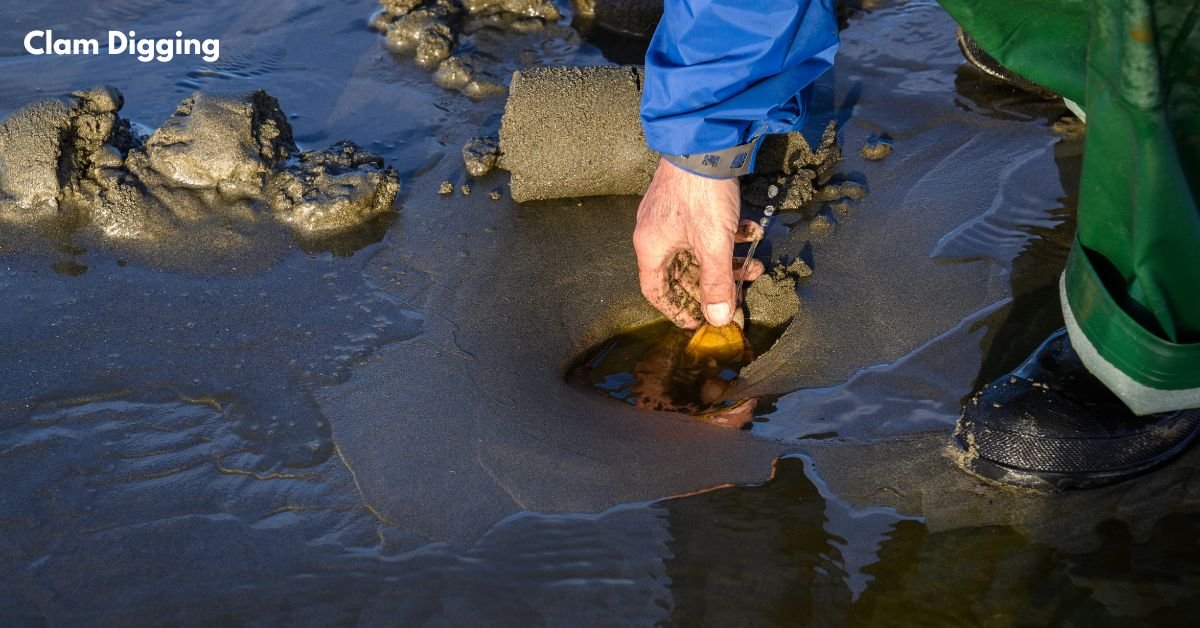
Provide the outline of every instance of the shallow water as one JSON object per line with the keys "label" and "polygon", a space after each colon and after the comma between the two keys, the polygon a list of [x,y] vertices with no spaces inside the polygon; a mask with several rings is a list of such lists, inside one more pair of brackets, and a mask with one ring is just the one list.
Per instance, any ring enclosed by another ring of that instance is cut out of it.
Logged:
{"label": "shallow water", "polygon": [[[666,497],[658,488],[621,492],[637,476],[675,477],[686,460],[667,457],[670,444],[690,436],[663,414],[621,415],[619,403],[569,387],[535,347],[550,342],[564,365],[578,356],[555,333],[578,328],[553,311],[526,328],[514,295],[474,293],[489,277],[457,277],[474,263],[496,263],[499,273],[530,271],[523,259],[591,241],[566,228],[626,230],[632,202],[612,200],[519,208],[480,194],[441,200],[432,192],[443,179],[465,182],[458,152],[465,137],[496,128],[502,100],[476,103],[433,86],[425,72],[388,54],[366,24],[374,2],[216,2],[198,6],[143,0],[118,4],[57,2],[0,8],[0,116],[40,97],[107,82],[126,92],[125,116],[153,128],[193,89],[266,89],[279,99],[305,149],[347,137],[384,156],[402,175],[399,216],[360,239],[306,246],[274,241],[253,259],[135,257],[63,234],[6,235],[0,249],[0,478],[0,619],[5,625],[197,623],[528,624],[1077,624],[1180,623],[1200,609],[1200,484],[1194,455],[1141,491],[1134,484],[1065,503],[972,484],[935,453],[965,394],[1005,370],[1058,323],[1052,289],[1070,233],[1079,148],[1050,133],[1054,108],[989,84],[961,69],[948,19],[927,1],[893,5],[851,19],[836,87],[848,144],[883,130],[896,139],[896,152],[874,171],[850,157],[845,171],[863,173],[873,192],[830,236],[808,237],[815,275],[800,291],[812,304],[833,298],[820,280],[843,281],[837,248],[875,225],[904,233],[910,205],[951,226],[918,232],[919,255],[950,271],[978,272],[986,288],[912,337],[880,342],[886,321],[836,321],[887,351],[844,355],[822,388],[791,378],[781,391],[767,379],[753,434],[784,449],[823,441],[808,454],[782,457],[770,482],[596,508],[583,488]],[[108,28],[222,37],[220,64],[142,64],[131,58],[31,58],[20,51],[20,37],[32,27],[91,37]],[[545,272],[537,281],[554,285],[539,307],[635,310],[636,281],[628,265],[610,270]],[[600,63],[601,51],[580,39],[511,39],[501,71],[536,62]],[[980,142],[945,147],[967,123],[1029,136],[1023,148],[995,156]],[[531,380],[491,387],[472,364],[493,364],[477,335],[502,337],[507,368]],[[490,476],[511,502],[443,490],[470,474]],[[458,326],[454,313],[482,303],[497,313],[483,332]],[[908,162],[941,152],[922,181],[889,179]],[[962,161],[977,158],[1004,178],[961,184]],[[362,389],[399,385],[372,406],[341,403]],[[906,107],[957,111],[944,128],[920,116],[899,115]],[[930,431],[922,457],[905,457],[914,444],[886,439]],[[766,251],[786,252],[791,231],[778,225]],[[588,440],[608,438],[631,457],[612,457]],[[373,379],[363,373],[390,359],[405,366]],[[694,454],[715,469],[733,448]],[[984,199],[963,221],[947,205]],[[571,416],[586,416],[593,433],[564,428]],[[580,282],[625,292],[577,295]],[[513,432],[558,447],[541,451],[511,437]],[[871,292],[847,281],[846,301]],[[468,452],[468,465],[440,447]],[[870,85],[895,85],[885,99]]]}
{"label": "shallow water", "polygon": [[608,397],[640,408],[678,412],[701,417],[725,409],[737,401],[724,398],[724,394],[743,367],[753,361],[754,356],[768,350],[782,330],[771,330],[751,323],[745,331],[745,342],[749,345],[735,358],[724,361],[708,358],[697,358],[688,354],[687,347],[694,334],[665,321],[658,321],[620,334],[585,353],[567,377],[574,383],[592,389]]}

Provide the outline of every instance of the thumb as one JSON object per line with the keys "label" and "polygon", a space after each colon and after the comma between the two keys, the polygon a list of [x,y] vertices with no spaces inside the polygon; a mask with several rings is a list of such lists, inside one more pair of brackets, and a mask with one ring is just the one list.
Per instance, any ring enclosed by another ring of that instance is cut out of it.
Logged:
{"label": "thumb", "polygon": [[734,235],[731,231],[727,233],[712,234],[705,240],[703,249],[696,252],[700,267],[700,293],[705,315],[709,323],[715,326],[723,326],[732,322],[735,306],[735,286],[731,260],[733,255]]}

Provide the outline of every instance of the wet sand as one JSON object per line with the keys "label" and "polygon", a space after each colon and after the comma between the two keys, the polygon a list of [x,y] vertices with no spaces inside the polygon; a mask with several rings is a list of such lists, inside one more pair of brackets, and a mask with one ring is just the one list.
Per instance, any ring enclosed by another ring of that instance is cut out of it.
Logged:
{"label": "wet sand", "polygon": [[129,121],[119,115],[125,99],[117,88],[100,86],[28,104],[5,118],[0,127],[0,221],[8,232],[25,230],[76,231],[134,254],[135,249],[157,248],[160,256],[150,264],[161,266],[181,265],[181,258],[193,258],[193,272],[212,265],[205,251],[213,248],[226,257],[265,257],[269,237],[262,224],[273,219],[293,232],[298,239],[320,239],[349,233],[391,214],[399,183],[397,173],[378,157],[345,140],[321,150],[298,152],[289,123],[277,100],[262,90],[237,94],[198,91],[185,98],[161,127],[148,134],[133,131]]}
{"label": "wet sand", "polygon": [[641,195],[648,187],[658,161],[658,155],[647,148],[637,114],[641,100],[642,68],[631,67],[535,68],[514,75],[499,135],[501,155],[499,165],[511,173],[510,188],[512,198],[518,202],[600,195]]}
{"label": "wet sand", "polygon": [[[420,72],[388,54],[364,22],[370,11],[363,9],[354,39],[361,47],[353,80],[320,74],[315,80],[340,82],[331,100],[312,100],[313,80],[275,79],[275,94],[291,119],[300,148],[342,137],[357,138],[397,167],[404,190],[397,204],[400,215],[380,245],[369,245],[339,276],[361,272],[364,280],[322,292],[320,276],[340,266],[337,258],[295,247],[274,273],[314,279],[269,284],[259,269],[249,285],[263,284],[266,338],[328,328],[350,315],[346,331],[304,337],[317,362],[340,363],[339,352],[350,351],[353,366],[330,379],[296,356],[283,358],[275,375],[261,365],[251,380],[232,385],[230,372],[246,349],[221,338],[212,316],[250,322],[251,315],[198,309],[221,292],[253,304],[244,290],[197,291],[185,271],[174,290],[167,274],[160,279],[174,307],[154,313],[160,332],[134,342],[136,329],[103,300],[103,287],[116,272],[130,274],[121,287],[154,270],[150,261],[114,262],[123,254],[84,239],[73,257],[81,284],[64,283],[48,294],[82,291],[80,316],[90,319],[91,336],[71,335],[54,353],[11,336],[9,354],[32,375],[7,382],[4,395],[12,421],[30,421],[25,400],[77,399],[156,384],[177,387],[186,398],[232,395],[236,406],[262,406],[266,415],[292,415],[283,396],[265,390],[301,390],[316,403],[300,421],[254,419],[276,428],[251,440],[251,467],[283,473],[289,464],[259,450],[304,450],[309,439],[299,425],[317,425],[317,457],[332,454],[349,468],[367,511],[421,539],[469,543],[508,515],[526,511],[595,512],[617,504],[765,478],[781,445],[662,414],[655,421],[632,409],[615,408],[565,384],[563,374],[578,353],[622,328],[655,317],[637,293],[633,261],[627,250],[635,197],[601,199],[582,208],[526,207],[482,196],[438,196],[436,183],[448,179],[485,190],[505,183],[498,177],[469,180],[457,149],[499,118],[455,94],[436,92]],[[129,94],[126,112],[136,125],[153,126],[138,112],[172,110],[163,104],[201,88],[262,84],[258,75],[229,73],[220,77],[201,74],[170,89],[140,89]],[[230,359],[175,368],[194,341],[179,343],[166,332],[192,320],[216,355],[230,351]],[[48,292],[34,271],[42,261],[21,252],[13,289]],[[232,272],[253,260],[189,258],[200,277]],[[107,326],[111,344],[130,346],[119,359],[88,355]],[[303,39],[321,20],[311,16],[277,36]],[[74,362],[69,374],[38,380],[54,359]],[[246,22],[283,24],[287,14],[249,12]],[[399,325],[407,338],[418,319],[419,333],[404,342],[377,326]],[[13,319],[32,320],[41,300],[32,300],[29,308],[8,312]],[[304,297],[329,305],[306,312],[288,303]],[[406,105],[425,112],[397,125],[396,111]],[[257,48],[284,44],[286,39],[249,38]],[[61,256],[52,241],[41,244],[45,260]],[[580,66],[604,62],[594,50],[583,54]],[[547,62],[570,62],[575,51],[568,47]],[[6,252],[27,251],[23,240],[9,239]],[[9,112],[29,102],[10,95]],[[106,364],[146,364],[131,371]],[[12,65],[30,64],[28,57],[14,57]],[[278,346],[286,356],[292,340]]]}
{"label": "wet sand", "polygon": [[[800,311],[777,345],[750,366],[733,395],[764,395],[750,433],[707,426],[678,415],[640,411],[564,381],[579,354],[619,331],[657,318],[638,293],[630,235],[636,196],[517,203],[483,194],[439,196],[443,180],[484,192],[508,185],[501,171],[476,179],[465,172],[460,150],[469,138],[498,131],[502,101],[475,102],[433,86],[423,70],[390,54],[365,22],[375,5],[298,2],[218,8],[187,27],[223,36],[223,62],[214,68],[32,59],[0,41],[3,116],[36,99],[105,81],[123,88],[132,122],[154,129],[182,98],[200,88],[267,89],[280,101],[302,151],[350,137],[395,166],[402,184],[395,221],[365,241],[310,246],[284,240],[270,259],[213,262],[202,272],[163,269],[68,234],[4,239],[1,284],[13,302],[0,312],[9,378],[0,384],[0,468],[15,481],[1,506],[3,586],[18,599],[0,606],[2,618],[71,622],[306,618],[321,622],[467,621],[480,615],[552,623],[694,621],[738,610],[746,617],[838,617],[915,622],[934,610],[965,623],[998,612],[1025,618],[1158,618],[1196,607],[1194,455],[1147,483],[1061,499],[1018,493],[963,476],[940,452],[964,395],[1017,362],[1058,323],[1053,288],[1069,234],[1077,149],[1053,133],[1062,107],[998,88],[961,69],[951,21],[930,2],[913,2],[852,18],[836,71],[823,82],[826,115],[842,123],[846,174],[871,192],[816,221],[781,215],[762,253],[805,258],[814,273],[798,282]],[[590,44],[503,34],[512,60],[590,66],[605,62]],[[89,4],[76,13],[86,22],[126,21],[142,33],[178,22],[151,2],[127,15]],[[778,455],[800,451],[815,462],[807,474],[789,457],[771,484],[693,491],[766,480]],[[893,154],[875,163],[857,156],[868,136],[894,137]],[[55,24],[56,10],[9,20],[15,30]],[[1100,565],[1114,550],[1130,558],[1127,569]],[[1070,594],[1046,601],[1027,582]],[[1060,543],[1066,529],[1091,547]],[[965,604],[991,591],[987,606]]]}
{"label": "wet sand", "polygon": [[[565,374],[581,353],[621,330],[658,318],[637,292],[635,263],[627,250],[636,198],[600,199],[564,207],[546,203],[500,213],[482,222],[457,210],[469,202],[459,195],[443,199],[430,194],[444,208],[427,237],[453,236],[451,273],[442,270],[446,255],[393,261],[431,278],[421,304],[425,318],[420,338],[381,350],[379,358],[359,367],[349,381],[317,396],[332,421],[341,454],[356,474],[366,500],[388,520],[427,531],[433,538],[471,539],[499,519],[517,512],[594,512],[622,502],[656,498],[730,482],[758,481],[768,475],[771,461],[784,446],[696,422],[677,414],[644,412],[568,385]],[[394,260],[384,251],[377,263]]]}

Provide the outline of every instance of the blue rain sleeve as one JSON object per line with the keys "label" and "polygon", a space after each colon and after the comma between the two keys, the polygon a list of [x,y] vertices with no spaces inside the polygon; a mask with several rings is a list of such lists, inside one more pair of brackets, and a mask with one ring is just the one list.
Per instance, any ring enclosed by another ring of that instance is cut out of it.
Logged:
{"label": "blue rain sleeve", "polygon": [[641,115],[648,147],[666,155],[692,155],[725,151],[762,135],[797,130],[805,121],[813,81],[832,65],[839,41],[833,0],[665,0],[664,14],[647,51]]}

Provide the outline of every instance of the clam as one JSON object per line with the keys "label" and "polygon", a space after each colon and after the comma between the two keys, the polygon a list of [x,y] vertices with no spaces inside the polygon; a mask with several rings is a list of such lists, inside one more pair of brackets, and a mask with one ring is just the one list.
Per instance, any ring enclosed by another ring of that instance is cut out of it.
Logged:
{"label": "clam", "polygon": [[733,323],[718,327],[706,323],[697,329],[685,348],[686,353],[696,359],[711,358],[720,363],[727,363],[739,360],[742,356],[746,346],[746,341],[742,328]]}

